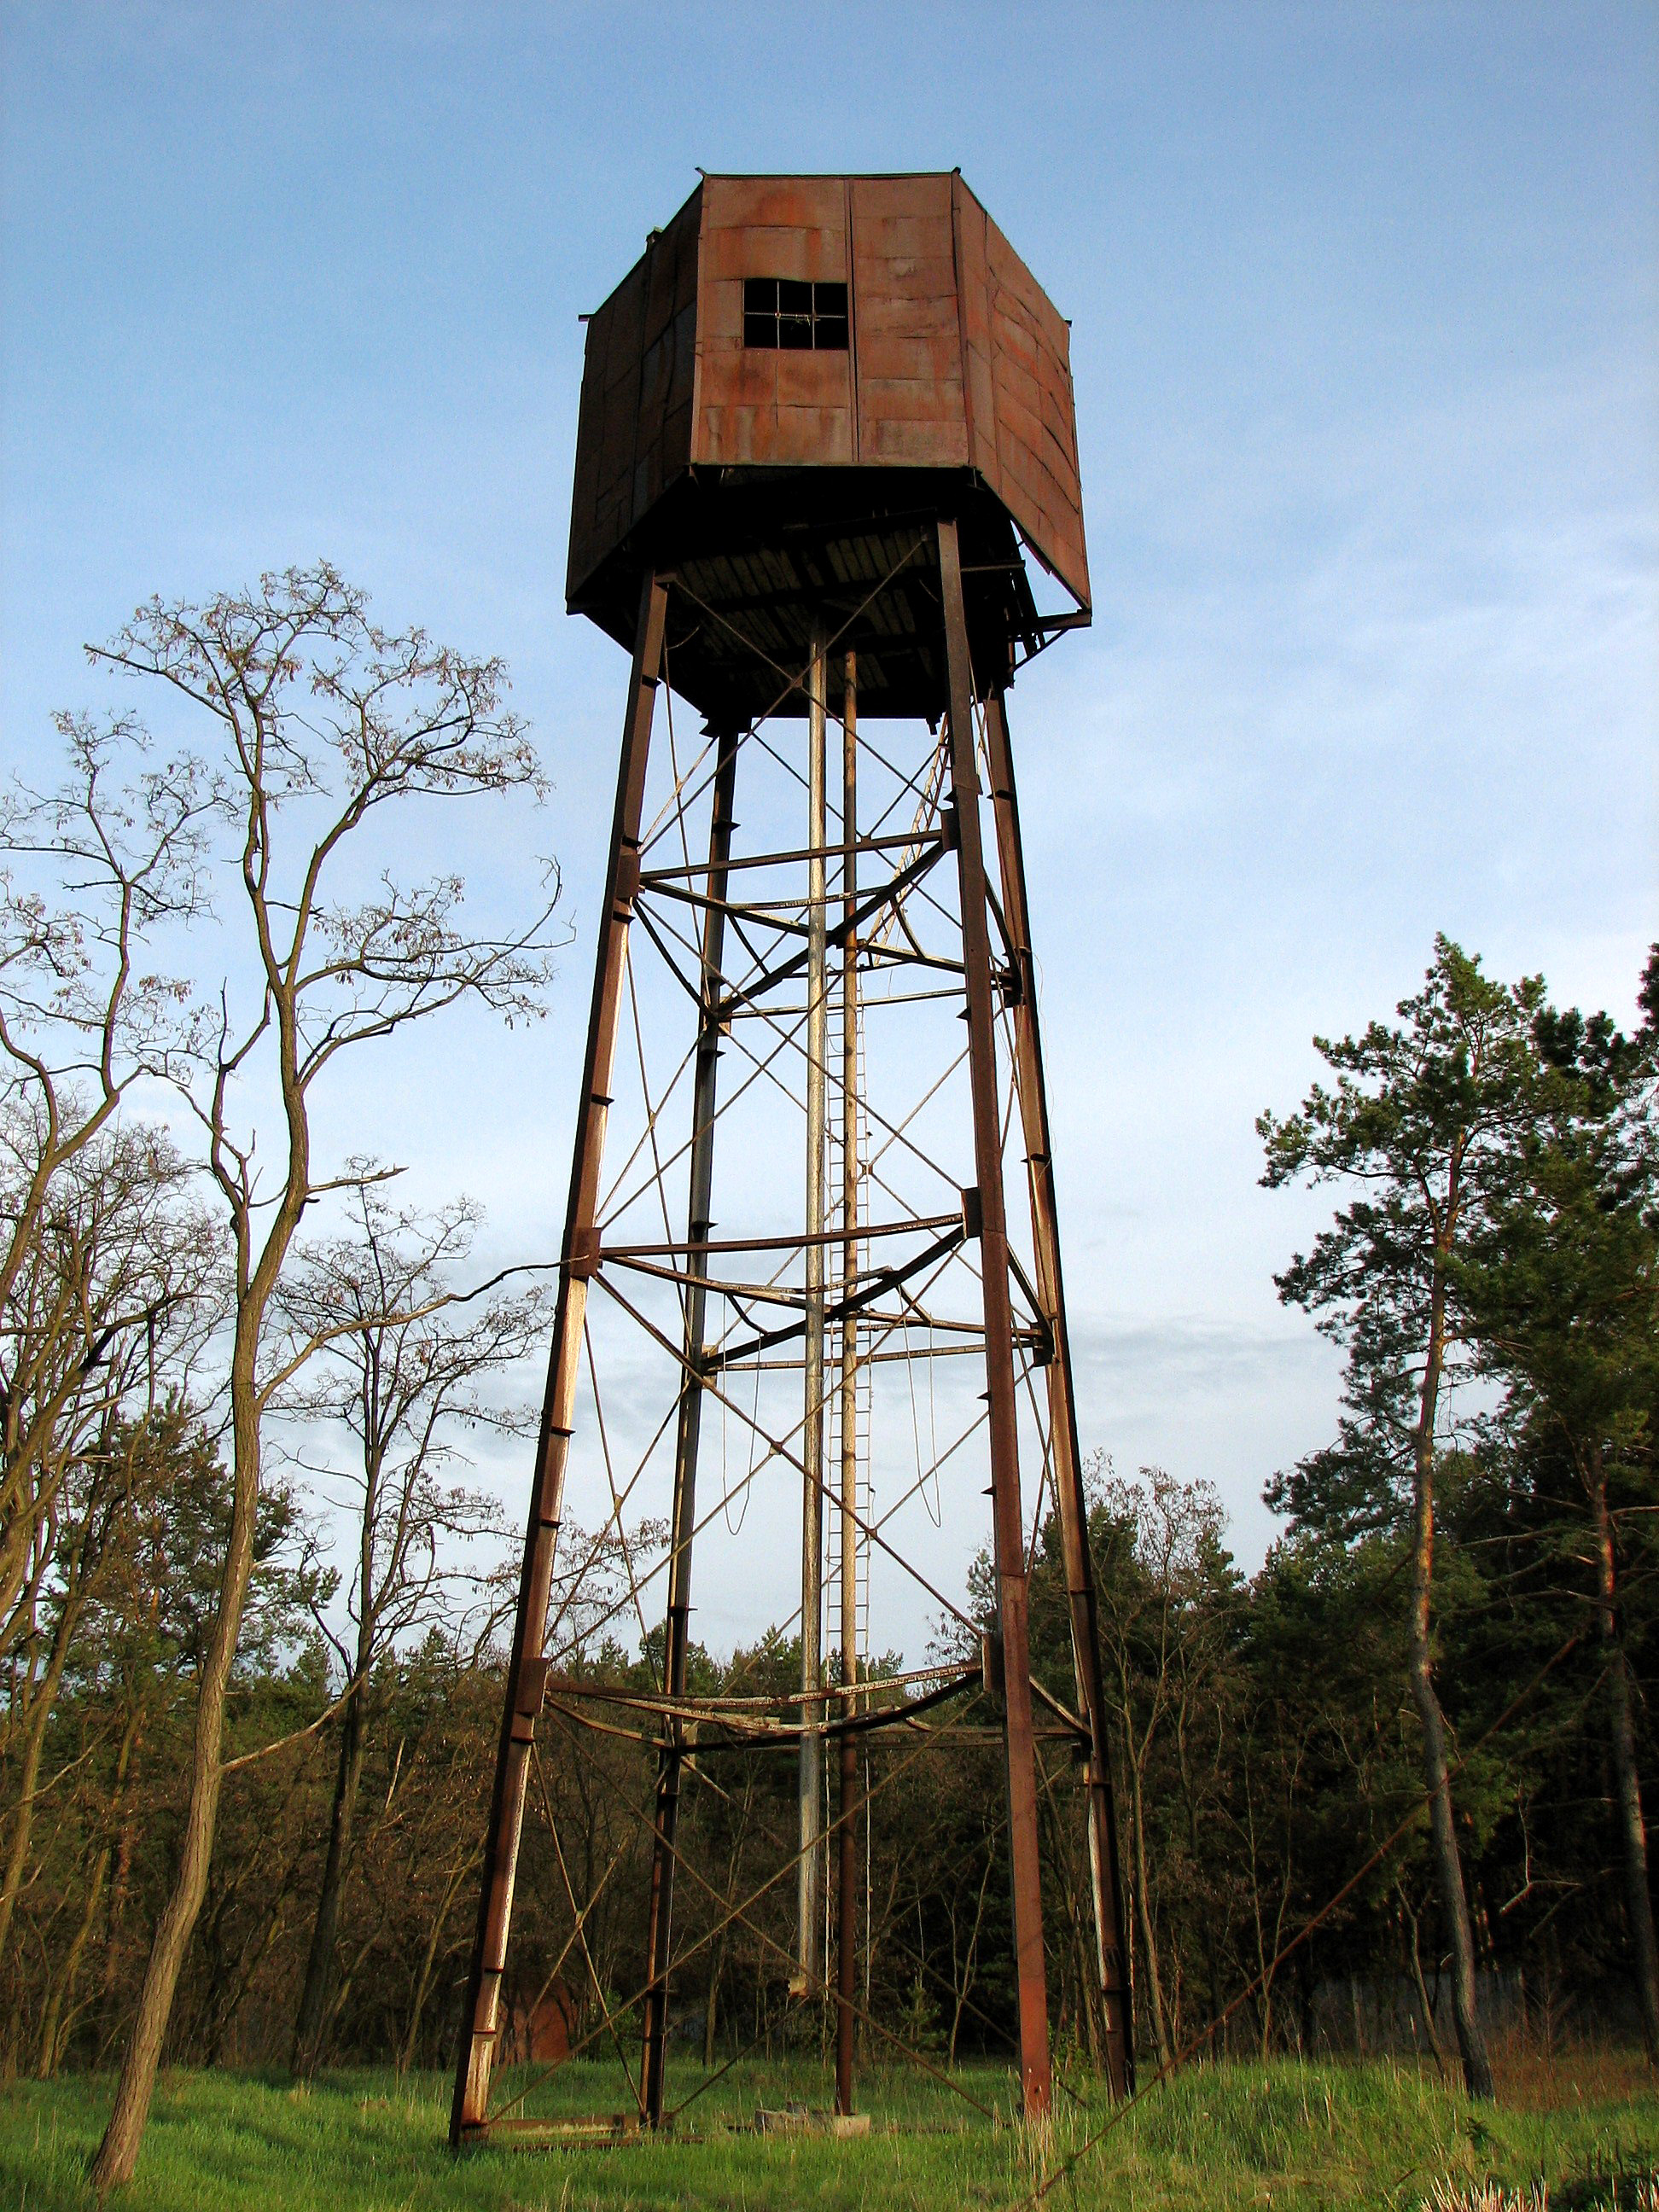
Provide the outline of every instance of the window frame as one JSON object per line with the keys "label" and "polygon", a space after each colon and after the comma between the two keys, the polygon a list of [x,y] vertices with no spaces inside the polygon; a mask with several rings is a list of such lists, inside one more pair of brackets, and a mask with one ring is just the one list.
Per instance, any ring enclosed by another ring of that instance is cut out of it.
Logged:
{"label": "window frame", "polygon": [[804,280],[768,276],[744,277],[744,350],[849,354],[851,337],[850,288],[846,280]]}

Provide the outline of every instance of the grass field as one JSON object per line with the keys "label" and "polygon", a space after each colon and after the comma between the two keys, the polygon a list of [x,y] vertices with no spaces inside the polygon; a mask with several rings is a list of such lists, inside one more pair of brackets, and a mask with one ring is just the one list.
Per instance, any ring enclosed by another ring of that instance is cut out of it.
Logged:
{"label": "grass field", "polygon": [[[137,2182],[118,2201],[127,2212],[646,2212],[703,2206],[752,2211],[1015,2205],[1107,2116],[1097,2092],[1065,2106],[1044,2142],[976,2112],[936,2083],[911,2073],[868,2076],[863,2101],[875,2124],[867,2140],[837,2142],[753,2133],[757,2105],[824,2100],[821,2072],[735,2067],[682,2117],[683,2138],[578,2149],[485,2149],[453,2161],[444,2145],[447,2081],[363,2072],[326,2075],[306,2090],[276,2077],[174,2073],[160,2090]],[[1431,2075],[1386,2062],[1200,2067],[1155,2091],[1053,2189],[1048,2205],[1173,2212],[1173,2208],[1418,2208],[1439,2183],[1548,2184],[1551,2212],[1637,2205],[1637,2178],[1659,2167],[1659,2093],[1640,2062],[1591,2057],[1510,2064],[1497,2105],[1477,2112]],[[82,2174],[107,2109],[108,2081],[82,2078],[12,2085],[0,2094],[0,2203],[7,2212],[60,2212],[94,2203]],[[592,2113],[615,2105],[615,2071],[574,2063],[537,2102],[543,2113]],[[961,2085],[994,2112],[1006,2112],[1011,2085],[1006,2071],[967,2068]],[[688,2068],[674,2087],[684,2095],[702,2078]]]}

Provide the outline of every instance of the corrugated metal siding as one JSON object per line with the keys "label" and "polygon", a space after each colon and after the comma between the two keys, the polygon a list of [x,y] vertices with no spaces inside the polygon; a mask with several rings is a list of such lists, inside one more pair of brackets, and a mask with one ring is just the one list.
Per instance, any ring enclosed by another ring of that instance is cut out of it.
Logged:
{"label": "corrugated metal siding", "polygon": [[955,200],[974,462],[1044,558],[1085,605],[1090,596],[1066,325],[986,210],[958,176]]}
{"label": "corrugated metal siding", "polygon": [[[894,710],[890,693],[902,692],[902,712],[921,712],[943,683],[943,648],[939,629],[936,572],[915,558],[918,536],[914,527],[815,538],[810,546],[714,553],[680,561],[676,571],[678,586],[693,601],[722,610],[719,641],[726,656],[720,673],[722,707],[750,713],[805,711],[805,692],[785,675],[803,666],[812,623],[827,611],[845,620],[856,610],[860,710],[876,717]],[[670,659],[670,681],[684,681],[685,661]],[[690,696],[700,688],[693,676]]]}
{"label": "corrugated metal siding", "polygon": [[697,252],[701,225],[700,193],[695,193],[588,324],[579,423],[568,582],[573,592],[637,522],[690,459],[697,311]]}
{"label": "corrugated metal siding", "polygon": [[692,455],[698,463],[732,465],[848,465],[855,459],[849,356],[843,352],[812,353],[744,349],[742,280],[747,275],[809,281],[847,282],[846,191],[842,179],[721,178],[709,178],[704,185],[697,416]]}
{"label": "corrugated metal siding", "polygon": [[856,333],[860,458],[863,463],[937,467],[969,465],[949,175],[852,179],[854,260],[852,307]]}

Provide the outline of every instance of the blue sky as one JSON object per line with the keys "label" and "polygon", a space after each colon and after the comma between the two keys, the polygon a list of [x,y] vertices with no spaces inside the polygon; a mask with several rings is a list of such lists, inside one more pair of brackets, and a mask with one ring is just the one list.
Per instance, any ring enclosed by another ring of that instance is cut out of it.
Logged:
{"label": "blue sky", "polygon": [[[556,787],[520,854],[483,842],[460,857],[507,896],[538,842],[562,858],[576,936],[550,1024],[529,1035],[470,1040],[489,1080],[457,1091],[446,1047],[375,1085],[384,1143],[434,1197],[463,1185],[491,1206],[503,1255],[555,1249],[623,664],[615,647],[562,615],[562,580],[583,309],[595,306],[707,168],[961,167],[1071,319],[1097,623],[1035,666],[1015,692],[1085,1433],[1127,1470],[1149,1459],[1218,1483],[1249,1559],[1267,1538],[1262,1480],[1330,1431],[1337,1371],[1303,1319],[1279,1311],[1270,1277],[1317,1218],[1312,1202],[1258,1191],[1255,1113],[1295,1099],[1315,1070],[1310,1036],[1358,1024],[1411,989],[1443,928],[1507,976],[1541,969],[1560,997],[1627,1012],[1653,921],[1659,15],[1650,5],[1318,4],[682,6],[28,4],[5,7],[0,736],[7,762],[45,772],[51,708],[104,696],[79,656],[149,592],[200,592],[326,552],[397,622],[507,657]],[[364,1094],[332,1106],[344,1142]]]}

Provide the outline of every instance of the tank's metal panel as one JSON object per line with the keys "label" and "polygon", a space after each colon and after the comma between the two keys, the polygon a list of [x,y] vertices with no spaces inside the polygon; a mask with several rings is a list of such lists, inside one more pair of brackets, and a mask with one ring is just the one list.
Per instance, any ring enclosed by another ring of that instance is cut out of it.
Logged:
{"label": "tank's metal panel", "polygon": [[704,184],[701,262],[698,398],[691,458],[700,464],[730,465],[847,465],[855,459],[849,353],[745,350],[743,341],[743,279],[761,275],[807,281],[847,282],[847,191],[843,179],[709,178]]}
{"label": "tank's metal panel", "polygon": [[1066,325],[1030,272],[959,177],[955,190],[963,341],[967,361],[973,460],[1041,555],[1086,606],[1090,597]]}
{"label": "tank's metal panel", "polygon": [[573,592],[629,527],[634,441],[637,414],[640,338],[644,289],[643,264],[633,270],[589,321],[580,410],[568,577]]}
{"label": "tank's metal panel", "polygon": [[[635,528],[685,495],[687,468],[878,470],[885,484],[869,510],[890,511],[895,471],[925,471],[932,501],[953,473],[972,471],[1083,604],[1089,597],[1066,325],[957,174],[879,177],[708,177],[589,323],[573,506],[570,598],[591,605],[592,585],[631,623],[637,582]],[[850,350],[794,351],[744,347],[743,280],[760,276],[850,283]],[[863,511],[848,478],[834,494],[848,521]],[[962,497],[981,496],[964,473]]]}
{"label": "tank's metal panel", "polygon": [[577,441],[568,580],[572,592],[596,568],[687,465],[690,453],[697,308],[697,248],[700,228],[699,194],[695,194],[589,322]]}
{"label": "tank's metal panel", "polygon": [[987,213],[958,178],[954,180],[953,198],[958,287],[957,302],[972,465],[994,485],[1000,478],[997,457],[995,395],[993,370],[991,311],[986,235]]}
{"label": "tank's metal panel", "polygon": [[632,474],[631,521],[637,522],[689,461],[696,352],[699,215],[694,200],[659,237],[647,254],[638,425]]}
{"label": "tank's metal panel", "polygon": [[852,306],[855,332],[859,458],[863,464],[943,467],[969,465],[951,211],[951,179],[947,175],[851,179],[853,254]]}

